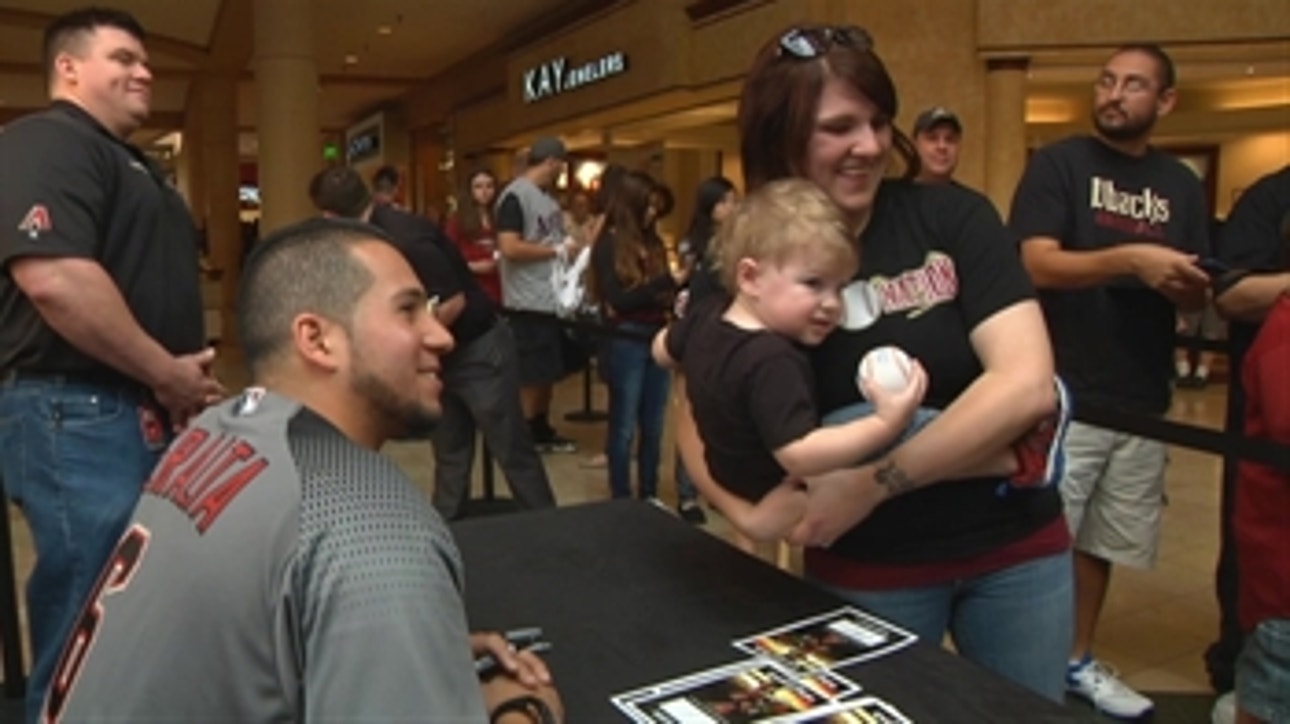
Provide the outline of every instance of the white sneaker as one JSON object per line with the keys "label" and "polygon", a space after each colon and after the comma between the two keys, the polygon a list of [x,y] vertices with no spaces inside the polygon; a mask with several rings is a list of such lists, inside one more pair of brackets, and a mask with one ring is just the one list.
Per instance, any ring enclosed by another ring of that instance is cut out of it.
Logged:
{"label": "white sneaker", "polygon": [[1211,714],[1211,718],[1212,724],[1235,724],[1236,720],[1236,701],[1235,692],[1227,692],[1215,700]]}
{"label": "white sneaker", "polygon": [[1153,704],[1150,700],[1136,692],[1120,681],[1114,669],[1087,655],[1080,663],[1071,665],[1067,674],[1067,686],[1068,692],[1091,702],[1098,711],[1113,717],[1131,719],[1141,717],[1152,710]]}

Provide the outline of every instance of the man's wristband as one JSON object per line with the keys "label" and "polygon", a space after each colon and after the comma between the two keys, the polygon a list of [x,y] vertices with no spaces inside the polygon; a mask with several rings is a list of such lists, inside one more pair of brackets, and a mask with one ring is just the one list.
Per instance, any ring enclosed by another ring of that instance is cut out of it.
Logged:
{"label": "man's wristband", "polygon": [[538,724],[556,724],[554,714],[544,700],[532,695],[522,695],[504,701],[495,708],[490,717],[490,723],[495,724],[505,715],[511,713],[522,713],[527,715]]}

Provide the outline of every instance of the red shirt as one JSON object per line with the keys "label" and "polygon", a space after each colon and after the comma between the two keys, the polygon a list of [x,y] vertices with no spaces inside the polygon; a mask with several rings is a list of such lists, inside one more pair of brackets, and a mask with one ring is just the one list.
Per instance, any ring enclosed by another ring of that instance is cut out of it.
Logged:
{"label": "red shirt", "polygon": [[[1235,522],[1239,575],[1238,617],[1243,628],[1250,631],[1261,621],[1271,618],[1290,618],[1290,475],[1257,463],[1241,462],[1238,468]],[[1245,358],[1242,373],[1246,396],[1244,433],[1247,437],[1267,439],[1283,445],[1290,445],[1290,296],[1283,294],[1272,307]]]}
{"label": "red shirt", "polygon": [[[492,228],[482,228],[473,233],[466,234],[460,228],[455,214],[448,221],[445,227],[445,232],[459,248],[468,263],[495,258],[496,242]],[[501,305],[501,283],[498,270],[495,265],[490,272],[473,272],[482,289],[497,304]]]}

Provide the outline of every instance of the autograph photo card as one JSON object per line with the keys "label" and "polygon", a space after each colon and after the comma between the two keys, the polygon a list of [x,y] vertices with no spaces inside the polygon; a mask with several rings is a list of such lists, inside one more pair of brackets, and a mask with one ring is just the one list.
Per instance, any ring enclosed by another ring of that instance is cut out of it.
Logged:
{"label": "autograph photo card", "polygon": [[857,700],[835,704],[803,714],[773,720],[778,724],[913,724],[911,720],[889,703],[873,697],[865,697]]}
{"label": "autograph photo card", "polygon": [[613,703],[632,720],[644,724],[744,724],[802,714],[829,707],[840,699],[857,693],[861,687],[843,677],[828,671],[816,671],[805,675],[785,670],[775,663],[764,659],[753,659],[701,672],[612,697]]}
{"label": "autograph photo card", "polygon": [[820,671],[862,662],[886,655],[912,644],[918,638],[915,634],[853,608],[847,607],[833,612],[809,618],[734,642],[735,648],[756,656],[769,657],[797,671]]}

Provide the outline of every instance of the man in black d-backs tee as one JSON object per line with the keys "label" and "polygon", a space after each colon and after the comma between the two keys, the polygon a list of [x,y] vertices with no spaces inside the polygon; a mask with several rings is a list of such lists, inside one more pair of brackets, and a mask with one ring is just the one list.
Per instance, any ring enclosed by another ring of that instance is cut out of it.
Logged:
{"label": "man in black d-backs tee", "polygon": [[[1167,412],[1171,394],[1176,311],[1204,305],[1209,277],[1195,264],[1207,249],[1207,212],[1198,177],[1180,162],[1148,145],[1156,119],[1172,109],[1175,99],[1173,62],[1153,44],[1122,47],[1108,59],[1095,84],[1094,135],[1074,137],[1039,149],[1030,160],[1012,203],[1010,225],[1021,240],[1022,257],[1037,287],[1055,349],[1058,372],[1069,385],[1077,410],[1081,404],[1157,416]],[[1116,716],[1137,717],[1152,709],[1152,703],[1123,684],[1089,654],[1113,563],[1149,568],[1154,564],[1162,506],[1166,449],[1162,443],[1075,422],[1068,434],[1066,475],[1061,484],[1067,518],[1076,539],[1076,629],[1067,684],[1071,692],[1091,700],[1098,709]]]}

